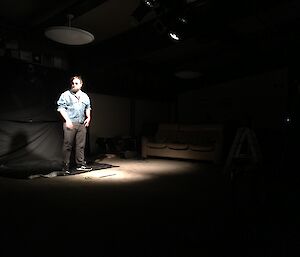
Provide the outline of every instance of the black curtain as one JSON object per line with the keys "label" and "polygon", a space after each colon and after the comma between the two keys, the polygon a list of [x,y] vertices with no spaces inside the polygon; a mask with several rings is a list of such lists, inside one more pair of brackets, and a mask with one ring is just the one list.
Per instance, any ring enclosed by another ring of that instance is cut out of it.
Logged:
{"label": "black curtain", "polygon": [[0,116],[0,172],[9,170],[30,171],[41,172],[41,169],[47,171],[59,168],[61,164],[62,128],[62,124],[56,108],[56,102],[61,92],[68,88],[68,75],[66,71],[47,67],[37,64],[28,63],[10,58],[0,58],[1,78],[1,87]]}

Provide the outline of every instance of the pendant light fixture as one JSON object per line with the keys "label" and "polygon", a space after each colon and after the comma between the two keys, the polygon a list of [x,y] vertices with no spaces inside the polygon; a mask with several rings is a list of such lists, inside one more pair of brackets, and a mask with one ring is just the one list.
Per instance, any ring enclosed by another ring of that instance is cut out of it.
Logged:
{"label": "pendant light fixture", "polygon": [[67,14],[68,22],[68,26],[54,26],[50,27],[45,30],[45,36],[50,39],[59,43],[69,45],[82,45],[90,43],[94,40],[94,36],[90,32],[74,27],[71,26],[71,21],[74,17],[74,15],[70,14],[68,16]]}

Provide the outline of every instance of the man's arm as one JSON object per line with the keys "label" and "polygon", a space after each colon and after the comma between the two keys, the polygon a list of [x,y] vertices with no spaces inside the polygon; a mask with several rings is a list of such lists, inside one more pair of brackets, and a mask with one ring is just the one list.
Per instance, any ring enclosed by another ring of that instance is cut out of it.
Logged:
{"label": "man's arm", "polygon": [[61,115],[64,119],[66,123],[66,127],[69,129],[71,129],[73,128],[73,124],[68,115],[66,109],[66,98],[65,93],[62,93],[60,96],[60,97],[57,102],[58,107],[57,110]]}
{"label": "man's arm", "polygon": [[88,127],[90,123],[91,117],[91,110],[89,107],[88,110],[87,108],[85,112],[86,114],[86,118],[84,122],[85,127]]}
{"label": "man's arm", "polygon": [[65,109],[61,108],[58,110],[64,119],[65,119],[66,125],[67,128],[71,129],[73,128],[73,124],[71,120],[69,118],[67,113]]}

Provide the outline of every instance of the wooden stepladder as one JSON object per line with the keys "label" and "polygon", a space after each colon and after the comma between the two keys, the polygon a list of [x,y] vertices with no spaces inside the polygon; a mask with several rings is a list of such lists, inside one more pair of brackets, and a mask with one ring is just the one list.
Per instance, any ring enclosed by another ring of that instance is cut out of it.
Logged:
{"label": "wooden stepladder", "polygon": [[231,180],[235,174],[242,171],[246,167],[258,165],[262,162],[262,157],[259,145],[255,134],[253,130],[247,127],[240,127],[238,129],[232,145],[228,156],[225,165],[224,170],[225,174],[230,176]]}

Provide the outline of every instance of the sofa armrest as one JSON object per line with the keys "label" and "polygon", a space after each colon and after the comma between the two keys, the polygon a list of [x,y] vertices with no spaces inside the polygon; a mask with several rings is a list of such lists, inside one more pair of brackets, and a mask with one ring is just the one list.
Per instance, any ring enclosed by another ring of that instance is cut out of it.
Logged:
{"label": "sofa armrest", "polygon": [[142,146],[141,144],[142,148],[141,146],[142,150],[141,148],[142,152],[142,158],[147,158],[147,144],[149,140],[148,137],[144,136],[142,136],[141,140]]}

